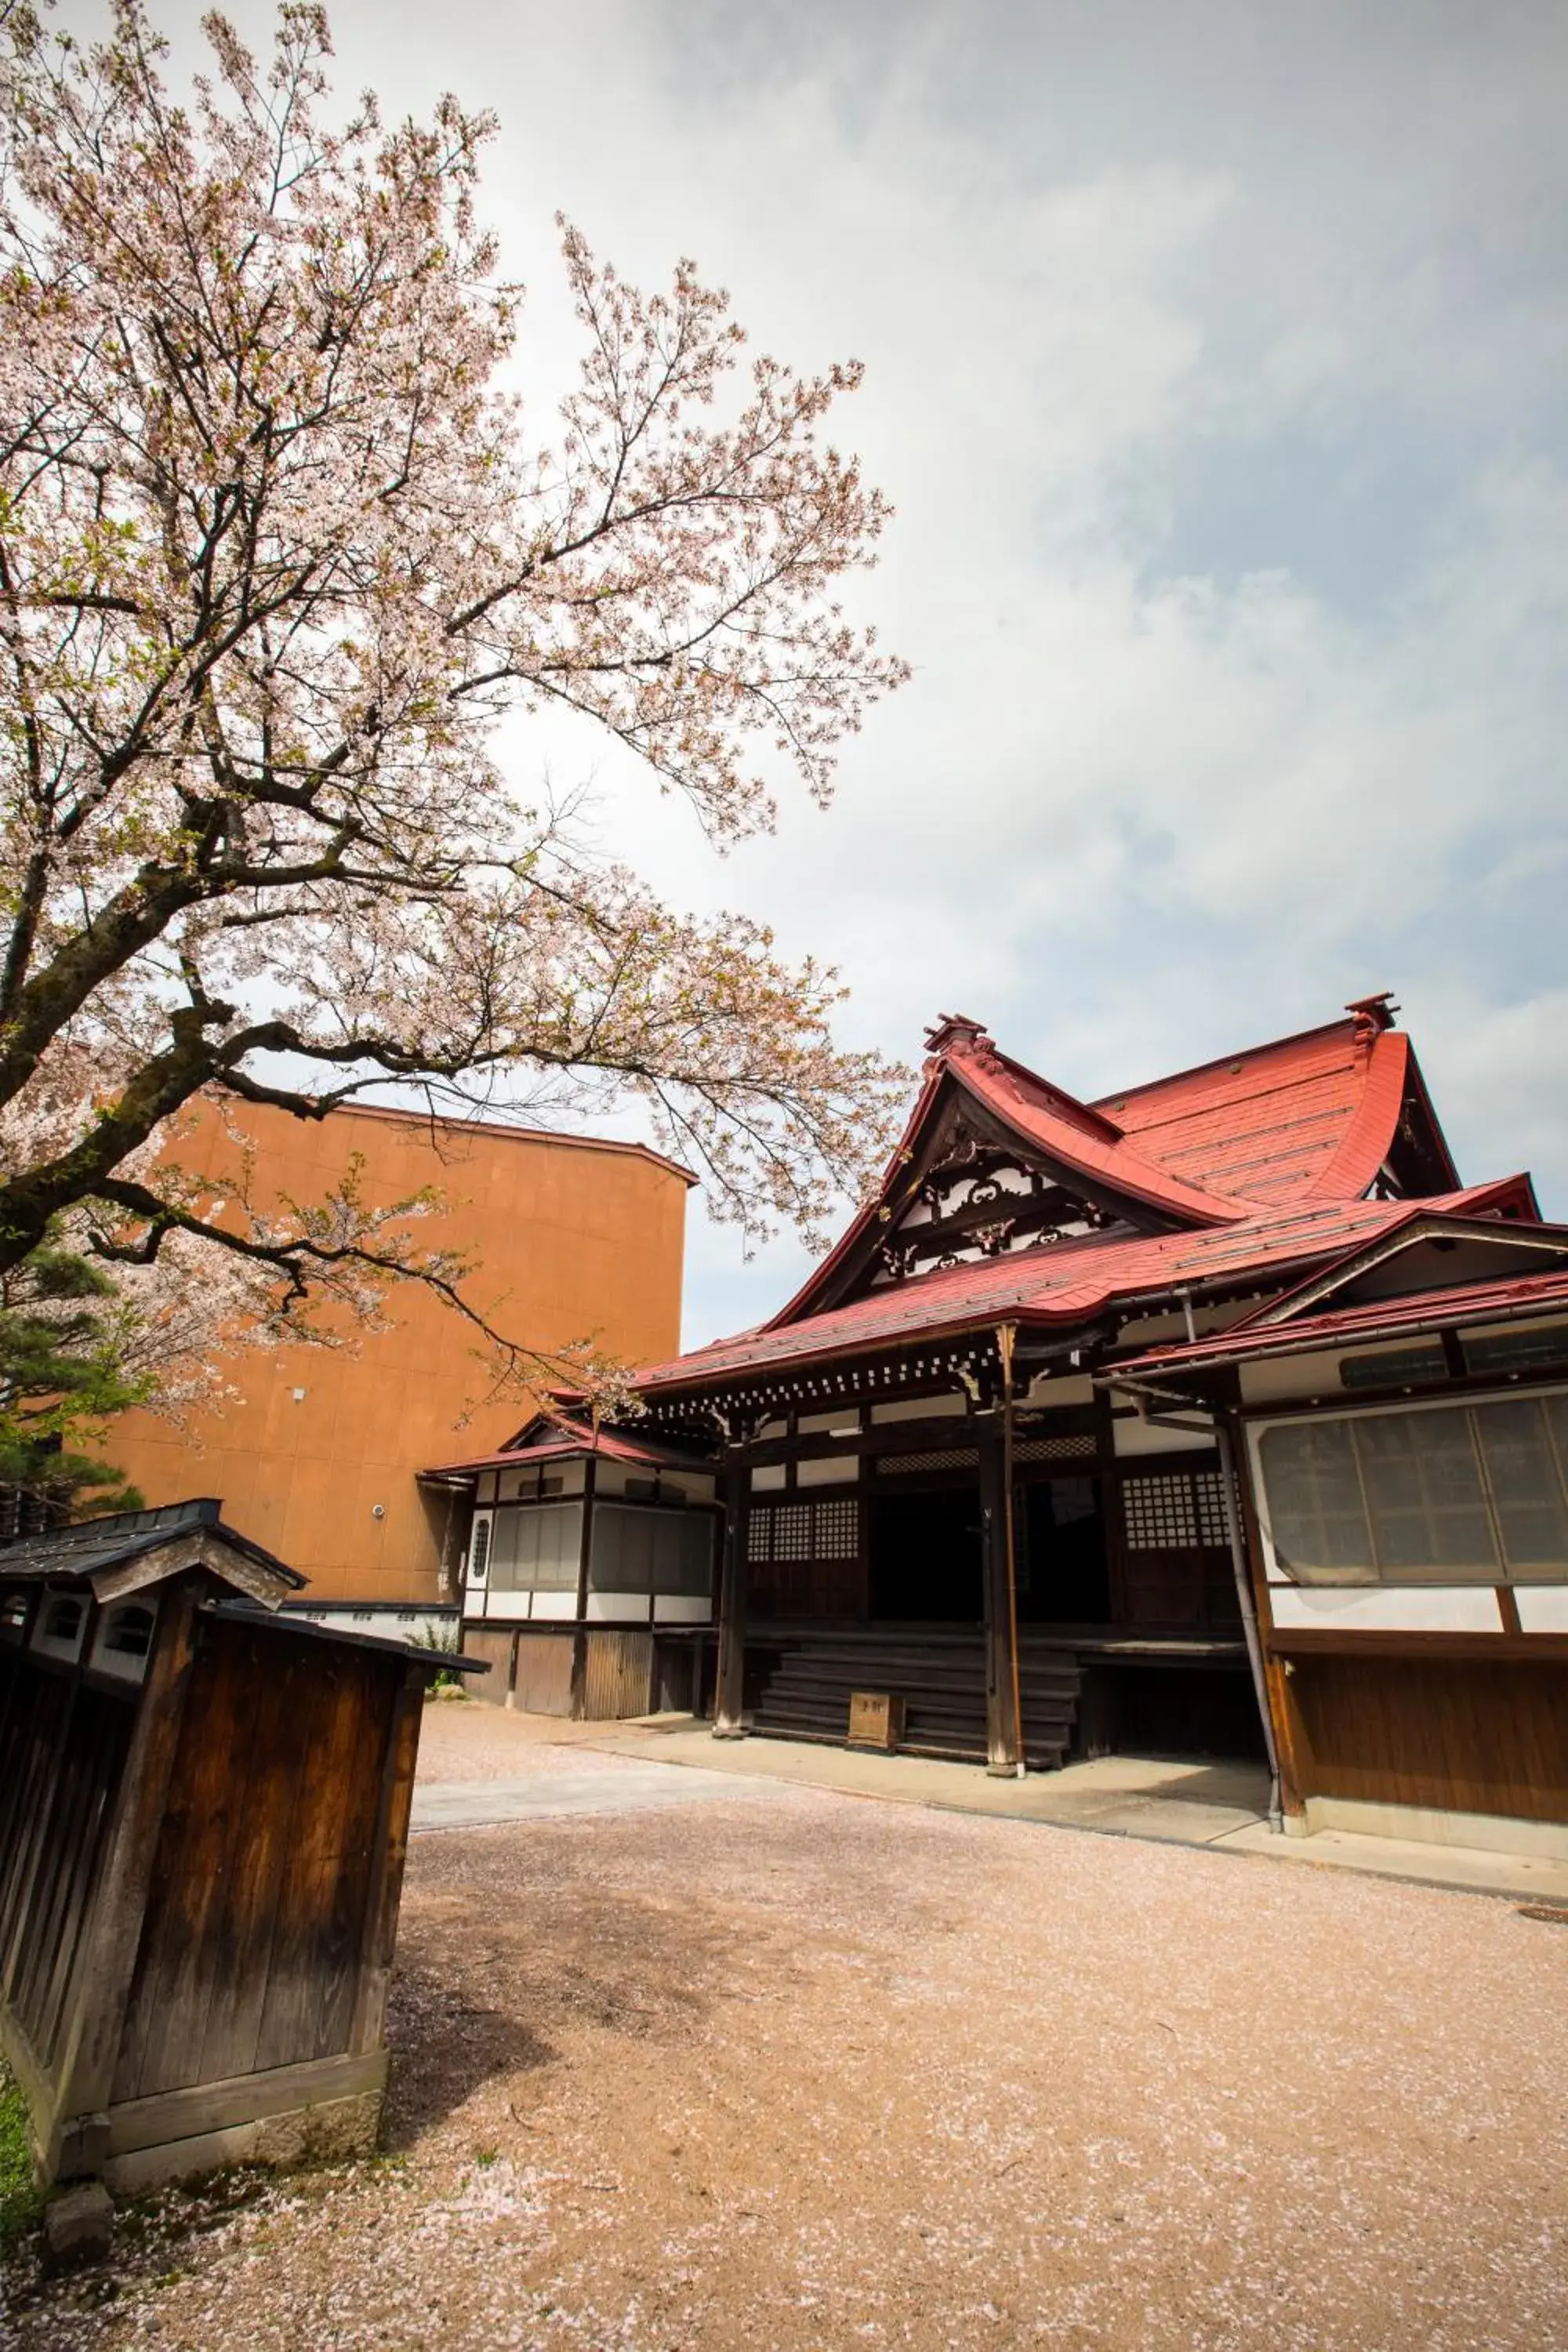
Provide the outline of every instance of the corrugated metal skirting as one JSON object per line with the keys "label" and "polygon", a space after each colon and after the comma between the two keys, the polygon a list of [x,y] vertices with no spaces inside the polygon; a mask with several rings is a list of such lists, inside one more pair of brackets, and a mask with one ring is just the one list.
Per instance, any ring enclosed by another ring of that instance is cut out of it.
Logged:
{"label": "corrugated metal skirting", "polygon": [[585,1719],[598,1720],[630,1717],[652,1711],[653,1638],[650,1633],[600,1631],[587,1634],[583,1713]]}

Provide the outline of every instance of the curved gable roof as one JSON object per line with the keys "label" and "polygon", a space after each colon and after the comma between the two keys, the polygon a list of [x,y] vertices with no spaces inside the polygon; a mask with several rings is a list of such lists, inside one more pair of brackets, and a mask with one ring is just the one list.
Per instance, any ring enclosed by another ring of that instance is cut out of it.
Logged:
{"label": "curved gable roof", "polygon": [[[947,1015],[929,1035],[922,1087],[879,1192],[793,1299],[764,1324],[638,1375],[645,1388],[696,1384],[868,1344],[884,1344],[1002,1317],[1039,1323],[1085,1321],[1120,1298],[1248,1276],[1281,1282],[1400,1223],[1418,1203],[1461,1216],[1493,1214],[1519,1185],[1461,1189],[1406,1036],[1396,1031],[1384,996],[1349,1005],[1344,1018],[1092,1103],[1082,1103],[1000,1052],[977,1021]],[[953,1115],[968,1109],[977,1129],[1115,1216],[1114,1227],[938,1265],[873,1286],[869,1279],[880,1240],[898,1230],[931,1167],[953,1140]],[[1366,1197],[1384,1170],[1405,1198]],[[1537,1216],[1526,1185],[1517,1213]]]}
{"label": "curved gable roof", "polygon": [[1400,1147],[1401,1131],[1431,1168],[1430,1192],[1457,1190],[1460,1181],[1436,1122],[1407,1034],[1392,1029],[1385,1000],[1374,997],[1349,1008],[1343,1019],[1103,1098],[1094,1108],[1110,1114],[1141,1150],[1175,1176],[1250,1207],[1361,1197]]}
{"label": "curved gable roof", "polygon": [[962,1017],[950,1017],[931,1032],[922,1087],[876,1197],[864,1206],[839,1242],[797,1293],[762,1328],[773,1331],[838,1303],[874,1234],[903,1213],[917,1189],[924,1153],[954,1094],[965,1097],[1014,1141],[1023,1158],[1048,1164],[1068,1186],[1079,1181],[1099,1200],[1111,1202],[1143,1230],[1208,1228],[1248,1214],[1247,1206],[1193,1183],[1143,1152],[1103,1110],[1086,1105],[998,1052],[983,1027]]}

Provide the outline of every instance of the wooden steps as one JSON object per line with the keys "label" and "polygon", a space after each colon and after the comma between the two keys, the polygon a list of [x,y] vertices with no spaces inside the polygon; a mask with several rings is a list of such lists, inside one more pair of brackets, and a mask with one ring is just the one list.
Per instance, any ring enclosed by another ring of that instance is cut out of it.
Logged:
{"label": "wooden steps", "polygon": [[[836,1746],[845,1746],[850,1697],[855,1691],[891,1692],[905,1701],[905,1728],[899,1752],[950,1760],[986,1761],[984,1654],[979,1634],[955,1635],[945,1631],[936,1642],[873,1633],[775,1634],[747,1646],[752,1723],[757,1733]],[[1072,1653],[1029,1645],[1020,1659],[1020,1683],[1026,1755],[1032,1767],[1055,1769],[1066,1760],[1076,1723],[1082,1676]]]}

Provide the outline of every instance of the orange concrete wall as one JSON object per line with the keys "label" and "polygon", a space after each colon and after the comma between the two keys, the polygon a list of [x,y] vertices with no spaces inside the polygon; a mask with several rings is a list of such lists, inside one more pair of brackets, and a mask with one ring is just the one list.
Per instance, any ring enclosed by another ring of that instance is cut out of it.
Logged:
{"label": "orange concrete wall", "polygon": [[[448,1529],[449,1502],[417,1486],[416,1471],[497,1445],[528,1417],[528,1400],[518,1395],[483,1404],[489,1376],[472,1356],[479,1335],[429,1291],[407,1283],[390,1296],[395,1329],[363,1335],[355,1352],[297,1344],[233,1350],[227,1371],[244,1395],[177,1428],[143,1411],[122,1416],[101,1450],[156,1504],[203,1493],[222,1497],[226,1519],[312,1580],[309,1600],[424,1601],[454,1600],[457,1529]],[[543,1349],[590,1337],[626,1363],[665,1360],[679,1351],[686,1181],[671,1165],[638,1150],[481,1127],[443,1128],[437,1151],[426,1118],[348,1108],[309,1125],[266,1108],[244,1108],[237,1118],[255,1149],[250,1199],[264,1213],[282,1194],[304,1203],[322,1198],[361,1153],[364,1196],[382,1206],[437,1186],[447,1205],[419,1228],[420,1246],[456,1247],[476,1263],[465,1293],[500,1330]],[[206,1112],[176,1150],[181,1167],[224,1184],[237,1156],[216,1117]]]}

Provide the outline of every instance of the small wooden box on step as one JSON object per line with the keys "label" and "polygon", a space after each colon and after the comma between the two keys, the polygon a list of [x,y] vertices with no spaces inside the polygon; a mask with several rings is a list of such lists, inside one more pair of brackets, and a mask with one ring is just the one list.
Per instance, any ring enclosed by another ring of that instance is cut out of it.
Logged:
{"label": "small wooden box on step", "polygon": [[851,1694],[848,1715],[847,1745],[874,1748],[890,1752],[903,1740],[905,1704],[901,1696],[884,1693],[858,1692]]}
{"label": "small wooden box on step", "polygon": [[61,1529],[0,1550],[0,2042],[24,2092],[43,2180],[96,2178],[125,2194],[220,2165],[367,2152],[374,2146],[386,2068],[384,2031],[424,1690],[439,1667],[462,1662],[276,1614],[304,1580],[221,1522],[218,1503],[205,1499]]}

